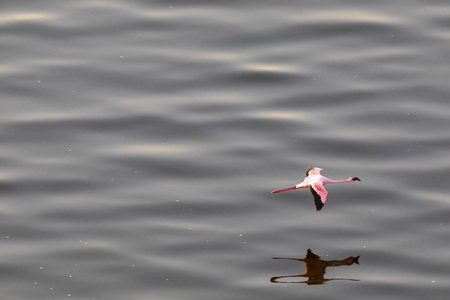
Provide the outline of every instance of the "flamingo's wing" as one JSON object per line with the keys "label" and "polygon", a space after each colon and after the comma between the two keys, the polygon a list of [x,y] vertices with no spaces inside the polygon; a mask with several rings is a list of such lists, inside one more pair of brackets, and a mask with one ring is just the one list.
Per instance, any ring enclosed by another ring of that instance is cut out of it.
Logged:
{"label": "flamingo's wing", "polygon": [[316,193],[314,189],[310,185],[310,190],[314,198],[314,200],[317,211],[319,211],[323,208],[324,204],[322,203],[320,195]]}
{"label": "flamingo's wing", "polygon": [[310,190],[312,194],[314,197],[315,204],[317,211],[320,211],[323,207],[326,201],[327,193],[322,183],[315,183],[311,185],[310,186]]}
{"label": "flamingo's wing", "polygon": [[309,172],[315,168],[311,166],[310,165],[307,169],[306,173],[306,177],[308,177],[309,176]]}

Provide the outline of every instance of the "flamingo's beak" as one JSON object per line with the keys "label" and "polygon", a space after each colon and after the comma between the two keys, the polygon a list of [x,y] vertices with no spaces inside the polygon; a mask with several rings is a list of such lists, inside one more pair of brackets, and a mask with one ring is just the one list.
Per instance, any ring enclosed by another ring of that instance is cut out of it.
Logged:
{"label": "flamingo's beak", "polygon": [[355,181],[362,181],[357,177],[353,177],[352,180]]}

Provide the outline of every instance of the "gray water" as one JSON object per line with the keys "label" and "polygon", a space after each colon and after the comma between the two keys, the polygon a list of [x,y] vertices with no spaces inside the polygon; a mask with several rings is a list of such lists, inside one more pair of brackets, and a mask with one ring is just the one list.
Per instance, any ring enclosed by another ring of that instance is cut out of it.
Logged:
{"label": "gray water", "polygon": [[[171,300],[184,299],[447,299],[450,292],[450,66],[450,6],[447,1],[287,1],[66,1],[5,1],[0,12],[0,144],[0,269],[1,299],[84,299]],[[337,180],[357,176],[363,181],[327,186],[329,200],[318,213],[308,189],[270,195],[270,190],[289,187],[303,180],[308,165],[324,168],[323,175]],[[320,263],[360,256],[358,263],[327,268],[322,280],[310,285],[306,277],[284,278],[281,283],[270,281],[275,277],[305,274],[304,262],[271,259],[275,257],[304,259],[308,249],[320,257]]]}

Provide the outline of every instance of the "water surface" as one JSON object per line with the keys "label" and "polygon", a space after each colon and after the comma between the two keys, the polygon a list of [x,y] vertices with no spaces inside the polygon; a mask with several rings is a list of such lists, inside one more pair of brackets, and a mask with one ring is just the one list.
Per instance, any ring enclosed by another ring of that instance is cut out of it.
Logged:
{"label": "water surface", "polygon": [[[450,167],[450,114],[448,68],[450,9],[445,1],[383,1],[364,3],[357,1],[170,1],[41,1],[34,3],[4,3],[0,15],[1,50],[0,171],[0,277],[3,297],[10,299],[287,299],[380,299],[445,299],[450,291],[449,187]],[[322,167],[324,176],[339,180],[358,175],[362,182],[329,186],[328,202],[319,214],[307,189],[271,195],[271,190],[300,183],[309,165]],[[309,248],[325,262],[360,256],[358,264],[326,268],[324,285],[270,282],[272,277],[306,273],[303,262],[276,260],[272,257],[304,259]]]}

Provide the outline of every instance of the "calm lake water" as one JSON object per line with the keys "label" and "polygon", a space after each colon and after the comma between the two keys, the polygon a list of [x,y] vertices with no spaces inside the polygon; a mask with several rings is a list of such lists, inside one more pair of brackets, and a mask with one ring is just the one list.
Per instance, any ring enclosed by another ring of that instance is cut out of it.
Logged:
{"label": "calm lake water", "polygon": [[[0,14],[0,141],[0,278],[2,299],[174,300],[223,299],[447,299],[450,292],[450,73],[450,6],[448,1],[333,1],[327,0],[229,1],[179,0],[155,1],[65,1],[4,2]],[[358,176],[361,182],[327,186],[329,200],[318,213],[308,189],[270,195],[270,190],[289,187],[303,180],[308,165],[323,167],[322,175],[338,180]]]}

